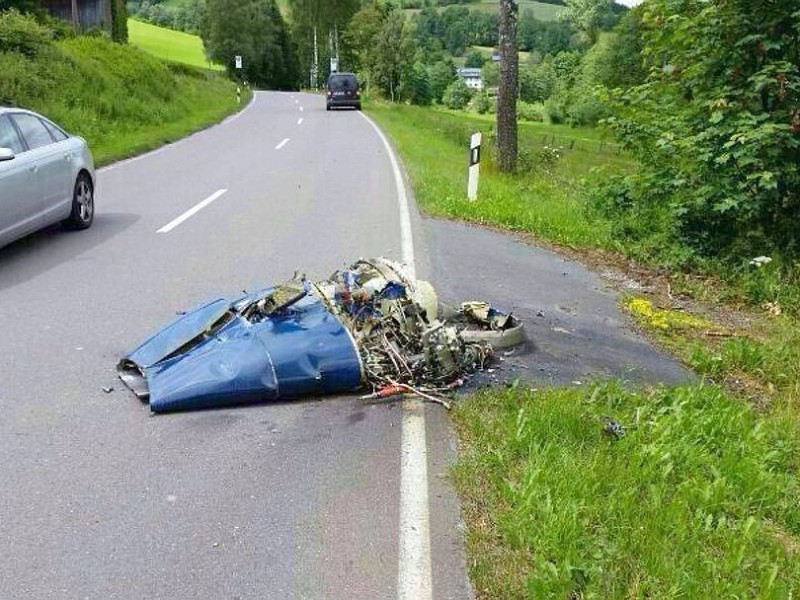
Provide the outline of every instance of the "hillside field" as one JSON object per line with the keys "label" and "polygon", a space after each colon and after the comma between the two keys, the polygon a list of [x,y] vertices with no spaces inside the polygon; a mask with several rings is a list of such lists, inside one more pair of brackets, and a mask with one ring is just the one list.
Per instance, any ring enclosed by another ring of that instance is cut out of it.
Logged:
{"label": "hillside field", "polygon": [[197,36],[186,33],[159,27],[133,19],[128,20],[129,39],[130,43],[159,58],[174,62],[178,62],[201,68],[216,70],[223,70],[222,66],[209,62],[204,54],[202,40]]}

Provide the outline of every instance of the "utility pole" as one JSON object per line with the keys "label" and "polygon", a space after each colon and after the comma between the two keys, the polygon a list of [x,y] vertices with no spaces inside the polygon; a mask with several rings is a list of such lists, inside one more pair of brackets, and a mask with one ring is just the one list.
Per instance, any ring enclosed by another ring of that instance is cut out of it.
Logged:
{"label": "utility pole", "polygon": [[518,17],[518,0],[500,0],[499,46],[500,54],[500,75],[497,105],[497,135],[498,167],[500,171],[513,172],[516,168],[518,146],[517,133],[517,119],[516,108],[518,81],[517,21]]}
{"label": "utility pole", "polygon": [[317,31],[316,25],[313,30],[313,61],[311,77],[311,85],[314,90],[318,89],[318,75],[319,71],[318,56]]}

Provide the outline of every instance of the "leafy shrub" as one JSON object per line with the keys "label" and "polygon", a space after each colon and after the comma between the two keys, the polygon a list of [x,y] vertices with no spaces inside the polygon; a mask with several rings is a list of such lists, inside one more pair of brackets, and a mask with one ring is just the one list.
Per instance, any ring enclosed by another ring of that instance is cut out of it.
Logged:
{"label": "leafy shrub", "polygon": [[544,121],[544,107],[539,104],[534,104],[522,101],[517,102],[517,115],[520,120],[539,122]]}
{"label": "leafy shrub", "polygon": [[40,65],[22,54],[16,53],[0,52],[0,105],[34,106],[37,100],[48,95],[54,89],[54,82],[40,73]]}
{"label": "leafy shrub", "polygon": [[444,92],[443,103],[449,108],[456,110],[460,110],[465,108],[469,102],[473,93],[463,80],[459,78],[450,84]]}
{"label": "leafy shrub", "polygon": [[487,93],[483,90],[482,92],[476,93],[469,105],[471,110],[480,114],[484,114],[490,111],[491,107],[491,103]]}
{"label": "leafy shrub", "polygon": [[794,259],[800,256],[800,131],[800,49],[796,41],[800,20],[796,0],[778,0],[768,3],[732,0],[724,6],[695,0],[680,4],[664,0],[652,0],[643,14],[644,55],[651,70],[650,82],[626,92],[612,93],[616,118],[609,120],[623,145],[637,157],[642,167],[630,175],[624,185],[654,191],[654,196],[640,195],[634,200],[641,203],[661,202],[675,222],[673,243],[687,246],[701,254],[736,264],[742,257],[773,253]]}
{"label": "leafy shrub", "polygon": [[51,45],[53,37],[53,32],[45,26],[39,24],[33,16],[19,13],[16,9],[0,12],[0,52],[13,52],[22,54],[29,57],[34,57]]}
{"label": "leafy shrub", "polygon": [[563,99],[559,96],[552,96],[544,102],[544,111],[547,121],[551,124],[561,124],[567,122],[567,108]]}

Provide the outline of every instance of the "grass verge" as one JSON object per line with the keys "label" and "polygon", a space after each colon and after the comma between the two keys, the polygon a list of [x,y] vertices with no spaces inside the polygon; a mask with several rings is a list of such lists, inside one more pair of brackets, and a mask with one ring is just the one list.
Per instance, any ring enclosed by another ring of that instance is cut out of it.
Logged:
{"label": "grass verge", "polygon": [[[536,174],[509,175],[498,173],[494,168],[490,148],[493,123],[490,118],[410,106],[393,107],[385,104],[371,103],[367,110],[390,135],[405,164],[419,205],[428,214],[465,220],[517,231],[534,232],[543,240],[569,247],[610,246],[610,227],[587,211],[582,190],[595,176],[591,168],[623,170],[632,167],[630,161],[601,139],[597,131],[531,123],[520,126],[520,144],[522,160],[539,165]],[[486,137],[483,147],[479,199],[475,202],[467,201],[466,190],[468,136],[473,131],[481,131]],[[560,159],[547,156],[554,139],[558,140]],[[585,174],[584,181],[576,176]]]}
{"label": "grass verge", "polygon": [[[639,326],[703,377],[702,384],[633,390],[619,383],[597,383],[585,389],[530,389],[520,384],[510,389],[484,391],[461,402],[452,413],[463,446],[453,473],[464,511],[470,575],[479,598],[563,598],[571,600],[641,598],[793,598],[800,588],[800,421],[797,410],[800,388],[800,332],[795,316],[782,314],[780,302],[765,303],[763,312],[734,306],[700,305],[695,299],[741,298],[742,293],[707,278],[637,269],[632,274],[647,279],[646,292],[622,296],[622,306]],[[482,166],[480,199],[473,204],[465,200],[466,140],[470,130],[492,131],[488,118],[436,110],[378,105],[367,108],[389,134],[404,161],[420,207],[428,214],[468,220],[532,234],[537,239],[576,249],[578,255],[591,260],[597,248],[625,250],[613,238],[614,223],[598,218],[588,206],[586,190],[605,174],[636,168],[603,141],[598,130],[570,130],[536,123],[519,127],[522,154],[539,158],[537,167],[514,177],[494,172],[491,158]],[[733,283],[757,299],[775,282],[762,266]],[[561,147],[560,158],[545,162],[553,144]]]}
{"label": "grass verge", "polygon": [[[557,390],[541,393],[514,390],[482,393],[457,408],[455,419],[464,450],[454,472],[468,525],[467,544],[473,582],[481,598],[791,598],[800,580],[800,513],[797,474],[800,445],[795,422],[785,417],[760,415],[716,386],[698,386],[630,393],[611,383],[584,390]],[[623,434],[610,434],[609,419],[624,426]]]}

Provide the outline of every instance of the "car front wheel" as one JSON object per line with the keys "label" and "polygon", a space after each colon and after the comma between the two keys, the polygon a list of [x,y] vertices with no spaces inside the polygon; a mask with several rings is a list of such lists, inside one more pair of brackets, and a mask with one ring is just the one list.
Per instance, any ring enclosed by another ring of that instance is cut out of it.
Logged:
{"label": "car front wheel", "polygon": [[72,229],[86,229],[92,224],[94,216],[94,194],[93,185],[91,179],[87,173],[80,173],[76,181],[74,188],[71,215],[63,222],[66,226]]}

